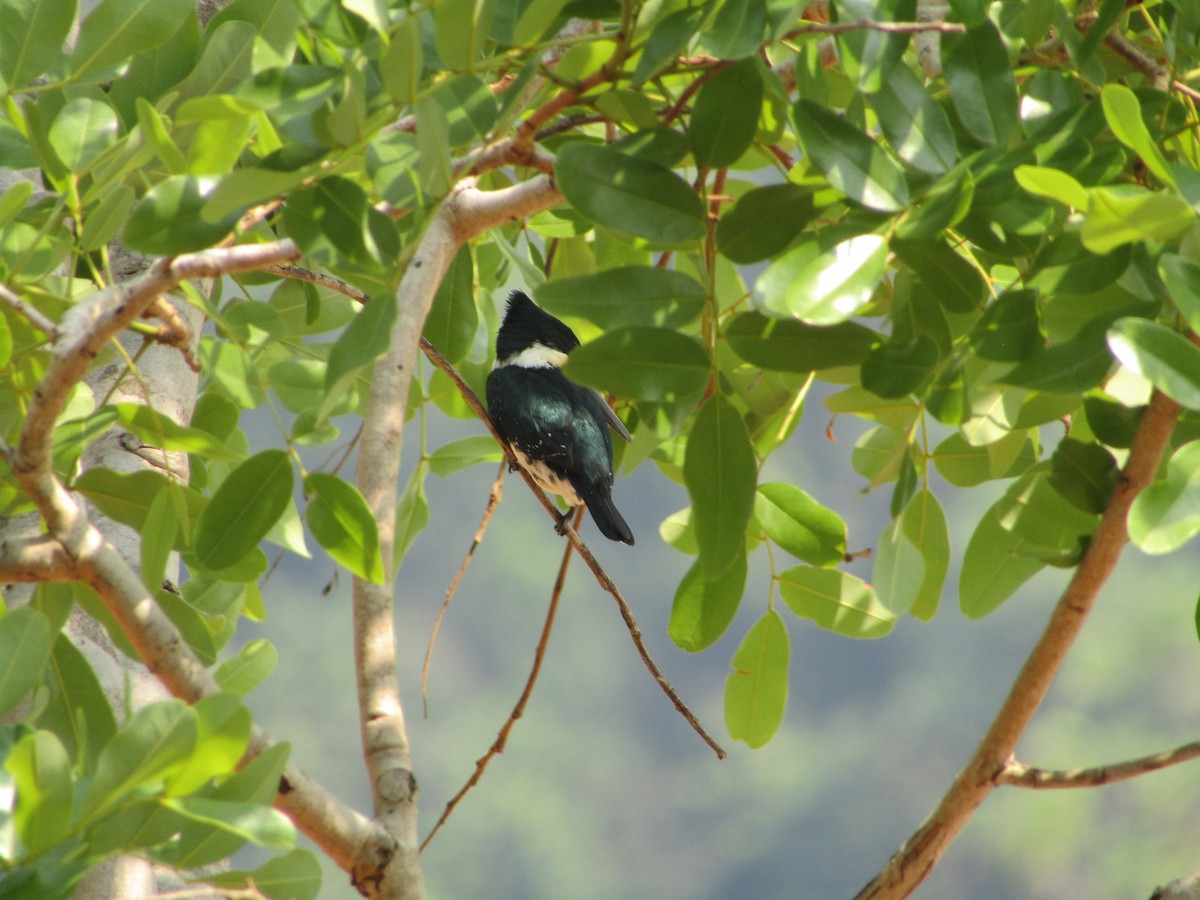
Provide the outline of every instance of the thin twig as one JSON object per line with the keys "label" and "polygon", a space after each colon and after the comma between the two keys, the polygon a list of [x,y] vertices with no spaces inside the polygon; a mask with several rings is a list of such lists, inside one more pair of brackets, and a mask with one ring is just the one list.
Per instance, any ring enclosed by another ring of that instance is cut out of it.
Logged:
{"label": "thin twig", "polygon": [[444,616],[461,580],[481,543],[493,513],[501,499],[503,479],[508,464],[506,460],[501,465],[490,491],[486,507],[472,542],[447,590],[431,633],[421,674],[422,696],[425,715],[428,719],[428,697],[427,693],[428,677],[433,652]]}
{"label": "thin twig", "polygon": [[1181,763],[1200,757],[1200,741],[1195,741],[1169,750],[1123,762],[1085,769],[1048,770],[1032,767],[1011,759],[997,778],[997,784],[1036,789],[1060,789],[1093,787],[1114,783]]}
{"label": "thin twig", "polygon": [[837,35],[852,31],[865,30],[896,34],[915,34],[933,32],[957,34],[966,32],[966,26],[961,23],[939,21],[919,22],[878,22],[867,19],[860,19],[851,21],[832,23],[820,23],[806,22],[790,30],[785,38],[791,38],[806,34],[820,34]]}
{"label": "thin twig", "polygon": [[[503,752],[510,732],[517,720],[521,718],[543,663],[553,625],[559,605],[573,548],[569,543],[564,550],[543,628],[536,649],[532,667],[521,694],[493,743],[484,756],[476,761],[475,770],[467,782],[448,802],[441,816],[421,846],[422,853],[458,804],[480,780],[487,766],[494,757]],[[578,528],[584,508],[580,507],[575,510],[574,527]]]}
{"label": "thin twig", "polygon": [[51,320],[34,307],[28,304],[13,291],[4,285],[0,283],[0,299],[28,321],[36,328],[44,333],[52,340],[56,339],[58,332],[57,325]]}

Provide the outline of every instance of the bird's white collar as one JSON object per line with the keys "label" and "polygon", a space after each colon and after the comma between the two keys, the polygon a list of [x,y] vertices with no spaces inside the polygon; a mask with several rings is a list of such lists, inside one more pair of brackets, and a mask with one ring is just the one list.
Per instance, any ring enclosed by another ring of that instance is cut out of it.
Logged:
{"label": "bird's white collar", "polygon": [[536,343],[517,353],[503,359],[497,359],[494,368],[501,368],[507,366],[514,366],[524,368],[561,368],[567,360],[567,354],[540,343]]}

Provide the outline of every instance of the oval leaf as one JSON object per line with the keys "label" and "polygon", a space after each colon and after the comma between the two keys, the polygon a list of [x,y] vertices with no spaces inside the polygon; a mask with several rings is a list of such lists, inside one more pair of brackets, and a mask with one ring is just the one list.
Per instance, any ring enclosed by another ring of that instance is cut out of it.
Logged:
{"label": "oval leaf", "polygon": [[713,395],[697,414],[688,437],[683,468],[684,477],[692,503],[692,521],[699,551],[699,560],[705,573],[711,577],[721,575],[737,555],[744,555],[744,538],[746,526],[754,506],[756,471],[755,461],[746,426],[736,409],[719,395]]}
{"label": "oval leaf", "polygon": [[1159,323],[1128,316],[1113,323],[1108,332],[1108,344],[1116,358],[1126,366],[1144,377],[1165,394],[1189,409],[1200,410],[1200,350],[1181,334]]}
{"label": "oval leaf", "polygon": [[385,576],[375,520],[367,503],[356,487],[333,475],[315,472],[305,480],[306,488],[312,495],[306,510],[305,519],[313,535],[332,558],[358,576],[378,584],[382,583]]}
{"label": "oval leaf", "polygon": [[0,620],[0,713],[5,713],[18,704],[40,681],[51,650],[52,636],[49,622],[41,612],[29,607],[21,607],[6,614]]}
{"label": "oval leaf", "polygon": [[1143,551],[1152,554],[1164,554],[1176,550],[1200,531],[1200,441],[1193,441],[1179,448],[1172,456],[1168,464],[1165,477],[1146,488],[1134,501],[1129,513],[1128,522],[1130,537]]}
{"label": "oval leaf", "polygon": [[872,587],[859,579],[838,570],[798,566],[781,573],[778,577],[781,596],[795,615],[812,620],[821,627],[847,637],[858,638],[876,638],[887,634],[893,626],[896,616],[879,601]]}
{"label": "oval leaf", "polygon": [[689,133],[694,157],[699,165],[715,168],[727,167],[735,163],[750,146],[756,133],[763,96],[763,83],[755,59],[746,59],[719,73],[701,87],[694,104]]}
{"label": "oval leaf", "polygon": [[626,156],[607,147],[578,142],[566,145],[558,151],[555,166],[556,180],[570,204],[595,222],[625,233],[660,243],[670,244],[698,239],[705,233],[705,211],[700,198],[684,180],[668,169],[647,160]]}
{"label": "oval leaf", "polygon": [[669,329],[629,327],[611,331],[572,351],[564,371],[571,378],[619,396],[657,402],[671,402],[697,397],[708,381],[710,366],[707,354],[695,339]]}
{"label": "oval leaf", "polygon": [[196,525],[194,547],[197,559],[209,570],[220,570],[235,564],[257,547],[286,509],[292,494],[293,470],[287,454],[281,450],[267,450],[251,457],[234,469],[222,483],[200,516]]}
{"label": "oval leaf", "polygon": [[733,670],[726,681],[725,702],[726,725],[732,738],[744,742],[753,749],[765,745],[776,732],[782,720],[787,698],[787,678],[790,650],[785,626],[779,614],[772,610],[765,614],[750,630],[735,653],[731,663]]}
{"label": "oval leaf", "polygon": [[823,173],[831,185],[856,202],[870,209],[890,213],[902,211],[908,203],[908,190],[901,170],[869,136],[830,110],[810,100],[802,99],[793,107],[797,131],[806,153],[817,169]]}
{"label": "oval leaf", "polygon": [[770,539],[792,555],[814,566],[829,566],[842,562],[845,556],[847,530],[843,521],[836,513],[820,504],[798,487],[784,483],[767,483],[759,486],[755,502],[755,513],[758,521]]}

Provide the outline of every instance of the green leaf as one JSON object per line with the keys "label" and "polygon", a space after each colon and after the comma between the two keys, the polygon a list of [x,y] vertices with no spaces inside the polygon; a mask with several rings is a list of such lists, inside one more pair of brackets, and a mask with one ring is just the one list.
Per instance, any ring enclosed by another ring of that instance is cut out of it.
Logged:
{"label": "green leaf", "polygon": [[[115,189],[105,192],[99,203],[86,214],[78,243],[84,252],[94,252],[107,244],[115,238],[128,221],[135,198],[135,192],[130,185],[121,185]],[[19,184],[29,184],[29,182],[19,182]]]}
{"label": "green leaf", "polygon": [[1108,344],[1114,356],[1125,366],[1141,375],[1162,392],[1187,408],[1200,410],[1200,349],[1179,333],[1159,323],[1135,317],[1126,317],[1114,322],[1108,332]]}
{"label": "green leaf", "polygon": [[305,481],[306,491],[312,495],[305,514],[305,519],[314,536],[335,561],[349,569],[353,574],[377,584],[382,584],[385,576],[375,521],[368,504],[357,488],[334,475],[313,472]]}
{"label": "green leaf", "polygon": [[404,558],[416,537],[427,526],[430,516],[430,509],[424,488],[426,468],[420,465],[413,473],[397,506],[395,535],[393,551],[393,571],[398,571]]}
{"label": "green leaf", "polygon": [[118,422],[152,448],[203,455],[206,459],[239,460],[244,455],[234,451],[205,430],[178,424],[163,413],[146,404],[126,402],[100,408],[116,410]]}
{"label": "green leaf", "polygon": [[1011,290],[1003,294],[987,307],[970,334],[971,351],[977,356],[988,361],[1016,362],[1032,355],[1044,344],[1040,328],[1036,290]]}
{"label": "green leaf", "polygon": [[721,575],[737,555],[744,555],[744,535],[755,501],[756,465],[748,433],[742,417],[730,403],[718,394],[708,399],[695,418],[688,436],[683,469],[684,477],[692,503],[692,524],[695,530],[702,572],[709,577]]}
{"label": "green leaf", "polygon": [[892,341],[877,346],[863,359],[860,378],[863,387],[883,398],[897,398],[906,396],[916,391],[933,373],[939,361],[939,352],[936,344],[928,335],[922,334],[910,341],[898,342]]}
{"label": "green leaf", "polygon": [[778,575],[780,592],[784,600],[795,615],[814,621],[818,626],[844,636],[860,639],[881,637],[889,632],[893,626],[896,615],[880,603],[872,586],[846,573],[832,569],[797,566]]}
{"label": "green leaf", "polygon": [[1053,168],[1030,165],[1022,165],[1014,168],[1014,175],[1019,185],[1028,192],[1036,196],[1058,201],[1076,210],[1084,210],[1088,204],[1088,192],[1074,177],[1067,173]]}
{"label": "green leaf", "polygon": [[109,148],[117,140],[118,126],[117,115],[108,103],[88,97],[79,97],[67,103],[59,112],[49,130],[49,141],[60,159],[71,173],[80,174],[86,172],[99,155]]}
{"label": "green leaf", "polygon": [[959,120],[974,139],[983,145],[1006,144],[1016,136],[1019,130],[1018,97],[1015,80],[1000,33],[991,21],[986,19],[963,34],[942,34],[942,62],[948,89]]}
{"label": "green leaf", "polygon": [[460,362],[472,347],[478,327],[479,319],[474,296],[475,270],[470,246],[464,245],[455,256],[437,291],[431,308],[424,324],[424,336],[452,363]]}
{"label": "green leaf", "polygon": [[155,592],[163,582],[169,555],[175,544],[179,528],[178,508],[184,501],[171,495],[176,485],[169,481],[167,486],[155,494],[147,514],[140,544],[140,559],[142,582],[150,592]]}
{"label": "green leaf", "polygon": [[76,80],[121,62],[133,55],[153,49],[169,40],[193,11],[192,0],[103,0],[83,20],[76,45],[71,57],[71,73]]}
{"label": "green leaf", "polygon": [[1119,468],[1113,455],[1103,446],[1093,443],[1087,443],[1068,437],[1060,442],[1051,459],[1051,472],[1049,483],[1055,490],[1077,508],[1085,512],[1098,515],[1104,512],[1120,475]]}
{"label": "green leaf", "polygon": [[703,287],[692,277],[676,270],[647,266],[618,266],[589,274],[546,281],[534,289],[535,298],[544,308],[556,315],[586,318],[607,331],[630,325],[652,325],[668,328],[676,328],[694,320],[702,310],[706,294]]}
{"label": "green leaf", "polygon": [[759,486],[755,502],[755,516],[767,536],[787,552],[801,560],[814,566],[829,566],[844,562],[847,532],[845,523],[835,512],[823,506],[798,487],[785,483],[767,483]]}
{"label": "green leaf", "polygon": [[878,118],[885,137],[900,158],[913,167],[927,173],[939,175],[953,168],[957,161],[957,146],[949,119],[941,106],[931,97],[918,77],[907,66],[897,65],[882,79],[877,91],[868,98]]}
{"label": "green leaf", "polygon": [[703,8],[695,7],[677,10],[665,16],[657,22],[647,37],[631,83],[632,88],[639,88],[684,50],[697,27],[704,12]]}
{"label": "green leaf", "polygon": [[900,212],[908,203],[908,191],[902,172],[877,143],[866,134],[830,110],[810,100],[801,99],[792,107],[798,135],[806,153],[816,168],[825,175],[830,184],[852,200],[870,209],[887,213]]}
{"label": "green leaf", "polygon": [[101,752],[95,772],[82,797],[79,814],[81,820],[87,822],[113,807],[137,788],[165,778],[181,767],[194,750],[197,736],[197,715],[182,701],[172,699],[158,702],[135,712],[122,730],[113,737]]}
{"label": "green leaf", "polygon": [[265,399],[262,378],[246,350],[234,343],[204,337],[201,344],[201,354],[205,371],[209,373],[213,384],[220,388],[235,403],[245,409],[253,409],[261,406]]}
{"label": "green leaf", "polygon": [[1166,286],[1172,302],[1182,315],[1193,332],[1200,333],[1200,265],[1185,257],[1167,252],[1159,258],[1158,271]]}
{"label": "green leaf", "polygon": [[232,566],[256,548],[285,510],[292,494],[293,474],[291,460],[283,450],[265,450],[249,458],[228,475],[201,514],[196,524],[194,547],[197,558],[208,569],[218,570]]}
{"label": "green leaf", "polygon": [[308,255],[330,264],[340,262],[342,257],[354,264],[368,270],[391,265],[400,252],[398,234],[389,219],[387,226],[380,226],[378,216],[365,192],[357,183],[340,176],[330,176],[322,179],[314,187],[291,192],[284,207],[283,220],[288,232]]}
{"label": "green leaf", "polygon": [[397,312],[395,293],[389,292],[373,299],[362,308],[338,338],[330,353],[325,380],[325,398],[321,410],[322,418],[337,403],[361,368],[367,365],[387,351],[391,337],[391,331]]}
{"label": "green leaf", "polygon": [[814,248],[806,244],[801,244],[778,259],[758,278],[754,290],[755,303],[765,314],[785,318],[794,317],[813,325],[831,325],[847,321],[869,303],[877,286],[883,277],[888,251],[887,242],[881,235],[861,234],[841,242],[823,253],[814,254]]}
{"label": "green leaf", "polygon": [[727,325],[723,336],[737,355],[750,364],[775,371],[806,372],[838,366],[852,366],[861,363],[874,344],[881,339],[880,335],[865,326],[849,321],[829,326],[817,326],[795,321],[770,318],[755,312],[738,314]]}
{"label": "green leaf", "polygon": [[[915,494],[906,507],[900,519],[900,534],[906,547],[912,547],[921,557],[923,576],[913,595],[899,596],[893,591],[886,595],[876,576],[876,589],[885,605],[894,609],[902,606],[908,609],[914,617],[927,621],[932,619],[938,608],[950,561],[950,541],[944,513],[935,495],[926,488]],[[876,558],[876,568],[888,564],[879,560],[890,552],[882,545]],[[904,564],[898,559],[894,569]]]}
{"label": "green leaf", "polygon": [[162,801],[163,805],[193,821],[213,826],[269,849],[283,850],[295,847],[296,831],[290,820],[282,813],[267,806],[195,797],[173,797]]}
{"label": "green leaf", "polygon": [[394,100],[402,104],[410,104],[415,101],[420,84],[424,61],[420,20],[417,15],[408,15],[400,21],[392,31],[387,49],[380,61],[380,72],[385,89]]}
{"label": "green leaf", "polygon": [[483,462],[500,462],[504,455],[491,435],[476,435],[452,441],[438,448],[430,455],[429,462],[430,471],[437,476],[446,476]]}
{"label": "green leaf", "polygon": [[80,760],[83,771],[94,771],[101,750],[116,732],[116,724],[110,703],[99,683],[94,671],[78,649],[68,640],[56,640],[45,675],[51,696],[37,723],[39,727],[54,732],[64,744],[72,758]]}
{"label": "green leaf", "polygon": [[997,507],[1002,500],[986,512],[973,533],[965,551],[959,583],[959,601],[962,612],[970,618],[980,618],[995,610],[1031,577],[1046,564],[1030,551],[1031,543],[1025,538],[1001,527]]}
{"label": "green leaf", "polygon": [[180,797],[201,789],[211,780],[232,773],[244,755],[251,735],[252,723],[249,711],[242,703],[238,695],[228,692],[219,692],[204,696],[193,704],[198,724],[197,746],[187,762],[168,782],[166,790],[170,796]]}
{"label": "green leaf", "polygon": [[1165,477],[1146,488],[1134,501],[1128,517],[1130,539],[1146,553],[1158,555],[1173,552],[1193,537],[1200,529],[1200,441],[1193,441],[1184,445],[1173,453],[1167,465]]}
{"label": "green leaf", "polygon": [[10,93],[18,93],[22,87],[30,84],[57,62],[61,55],[63,43],[75,19],[76,0],[6,0],[4,7],[4,28],[0,30],[0,74]]}
{"label": "green leaf", "polygon": [[742,59],[755,53],[763,40],[768,14],[768,4],[762,0],[726,0],[719,8],[711,26],[701,36],[701,44],[710,54],[719,59],[729,60]]}
{"label": "green leaf", "polygon": [[204,249],[217,243],[233,230],[244,208],[232,210],[215,221],[207,221],[201,213],[219,180],[212,176],[172,175],[158,183],[137,203],[125,228],[123,240],[130,248],[149,254],[172,255]]}
{"label": "green leaf", "polygon": [[788,247],[815,215],[812,192],[792,183],[755,187],[742,195],[732,209],[721,217],[715,232],[719,252],[734,263],[746,264],[772,258]]}
{"label": "green leaf", "polygon": [[[254,804],[262,807],[270,804],[278,792],[282,774],[290,752],[288,744],[273,744],[247,763],[244,767],[219,783],[207,796],[211,800]],[[185,822],[179,832],[178,855],[173,862],[181,868],[191,868],[210,865],[226,858],[244,845],[246,838],[203,821],[194,819]]]}
{"label": "green leaf", "polygon": [[29,607],[21,607],[5,614],[0,620],[0,713],[5,713],[14,708],[41,680],[50,655],[52,636],[49,622],[41,612]]}
{"label": "green leaf", "polygon": [[568,377],[616,395],[655,402],[679,402],[696,399],[708,381],[710,366],[708,356],[696,339],[670,329],[633,326],[610,331],[572,351],[564,370]]}
{"label": "green leaf", "polygon": [[226,660],[217,667],[214,677],[223,690],[232,692],[243,697],[264,681],[276,668],[278,660],[278,651],[268,640],[259,638],[250,641],[241,648],[237,655]]}
{"label": "green leaf", "polygon": [[252,872],[227,872],[208,879],[211,883],[232,887],[245,887],[250,886],[272,900],[314,900],[319,896],[321,887],[321,868],[312,852],[297,849],[271,859]]}
{"label": "green leaf", "polygon": [[779,614],[772,609],[756,622],[737,649],[731,662],[732,670],[726,682],[725,701],[725,719],[731,738],[745,742],[752,750],[764,746],[777,731],[782,720],[787,698],[787,676],[790,650],[785,626]]}
{"label": "green leaf", "polygon": [[1047,463],[1041,463],[1021,477],[998,502],[994,508],[999,526],[1030,543],[1023,551],[1049,562],[1072,556],[1080,551],[1096,525],[1097,516],[1074,505],[1054,488],[1051,477],[1052,467]]}
{"label": "green leaf", "polygon": [[696,96],[688,134],[696,161],[699,165],[716,168],[731,166],[747,151],[755,138],[763,97],[763,84],[756,59],[745,59],[705,82]]}
{"label": "green leaf", "polygon": [[444,66],[452,70],[467,70],[472,68],[482,52],[482,47],[487,40],[493,12],[492,0],[441,0],[434,9],[435,36],[437,52]]}
{"label": "green leaf", "polygon": [[1118,185],[1111,187],[1088,188],[1089,201],[1085,213],[1081,235],[1084,246],[1096,254],[1104,254],[1124,244],[1145,241],[1169,241],[1195,223],[1196,213],[1187,202],[1176,194],[1167,192],[1151,192],[1134,185]]}
{"label": "green leaf", "polygon": [[671,638],[678,647],[689,652],[696,652],[708,648],[724,634],[736,614],[745,590],[748,568],[745,554],[736,554],[727,569],[713,577],[706,576],[698,559],[681,578],[674,597],[668,628]]}
{"label": "green leaf", "polygon": [[705,233],[705,211],[700,199],[687,182],[667,168],[645,160],[625,155],[608,147],[575,141],[558,150],[555,166],[556,181],[570,204],[593,221],[621,232],[659,243],[671,244],[696,240]]}
{"label": "green leaf", "polygon": [[1135,152],[1158,179],[1166,184],[1174,186],[1175,180],[1157,143],[1150,133],[1143,119],[1140,102],[1132,90],[1123,84],[1111,83],[1105,85],[1101,92],[1101,103],[1105,118],[1114,136],[1124,145]]}
{"label": "green leaf", "polygon": [[892,247],[899,259],[917,275],[925,289],[931,293],[942,307],[951,312],[977,312],[987,293],[987,286],[976,268],[948,245],[943,239],[933,240],[892,240]]}
{"label": "green leaf", "polygon": [[1100,330],[1104,323],[1102,319],[1093,326],[1086,326],[1072,339],[1043,349],[1023,360],[997,380],[1006,384],[1049,393],[1071,394],[1080,393],[1095,386],[1105,379],[1112,364],[1112,356]]}
{"label": "green leaf", "polygon": [[73,788],[70,757],[60,740],[50,731],[39,730],[25,735],[13,746],[3,766],[13,777],[17,793],[13,821],[25,850],[33,855],[48,850],[64,838],[69,827],[73,809]]}

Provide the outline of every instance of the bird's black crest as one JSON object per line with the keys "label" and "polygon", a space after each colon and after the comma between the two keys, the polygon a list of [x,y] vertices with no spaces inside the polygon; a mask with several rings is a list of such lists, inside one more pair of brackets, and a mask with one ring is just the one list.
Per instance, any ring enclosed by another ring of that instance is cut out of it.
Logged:
{"label": "bird's black crest", "polygon": [[580,344],[576,335],[566,324],[538,307],[530,297],[522,291],[514,290],[508,296],[505,316],[497,335],[496,348],[496,359],[504,359],[537,343],[567,354]]}

